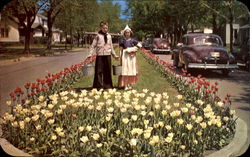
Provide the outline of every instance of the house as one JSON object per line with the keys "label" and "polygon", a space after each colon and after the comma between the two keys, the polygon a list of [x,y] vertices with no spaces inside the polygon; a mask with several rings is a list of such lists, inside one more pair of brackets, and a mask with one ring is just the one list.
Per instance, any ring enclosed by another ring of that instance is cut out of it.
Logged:
{"label": "house", "polygon": [[58,43],[62,41],[62,30],[56,28],[52,28],[52,42],[54,43]]}
{"label": "house", "polygon": [[[24,41],[24,33],[23,29],[19,27],[17,22],[14,21],[7,18],[0,18],[0,42],[3,43],[19,43]],[[42,41],[42,43],[46,42],[47,34],[48,30],[47,21],[47,17],[46,17],[41,14],[37,14],[34,22],[32,26],[32,35],[31,42],[33,43],[37,43]],[[61,30],[56,28],[52,28],[52,43],[56,42],[60,42],[62,32]]]}
{"label": "house", "polygon": [[34,29],[33,33],[33,37],[46,37],[46,32],[48,31],[47,22],[47,17],[46,17],[41,14],[37,14],[37,15],[33,24],[32,27]]}
{"label": "house", "polygon": [[18,23],[13,21],[9,19],[4,19],[6,18],[2,17],[0,19],[0,42],[16,43],[19,42],[19,37],[20,39],[18,28]]}

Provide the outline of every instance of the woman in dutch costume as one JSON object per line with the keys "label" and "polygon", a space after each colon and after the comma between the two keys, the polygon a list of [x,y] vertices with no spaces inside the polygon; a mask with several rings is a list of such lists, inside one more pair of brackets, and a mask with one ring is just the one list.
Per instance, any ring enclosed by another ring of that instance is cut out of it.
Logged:
{"label": "woman in dutch costume", "polygon": [[141,44],[136,40],[132,38],[131,39],[132,31],[127,25],[123,31],[124,39],[121,40],[119,44],[119,45],[121,49],[120,53],[121,57],[121,61],[122,69],[121,75],[119,77],[118,83],[119,87],[123,87],[126,89],[130,87],[132,85],[136,84],[138,79],[138,68],[137,64],[136,53],[138,50],[138,48],[141,48]]}

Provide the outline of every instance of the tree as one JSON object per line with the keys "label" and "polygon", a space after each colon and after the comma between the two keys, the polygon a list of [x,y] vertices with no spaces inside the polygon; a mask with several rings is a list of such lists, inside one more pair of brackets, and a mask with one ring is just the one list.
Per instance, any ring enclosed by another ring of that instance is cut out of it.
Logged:
{"label": "tree", "polygon": [[249,11],[246,7],[246,6],[242,4],[242,3],[235,0],[229,0],[227,1],[203,1],[203,6],[207,8],[210,15],[207,19],[208,21],[212,21],[211,22],[213,30],[213,33],[217,34],[221,36],[223,35],[222,33],[222,29],[224,28],[227,23],[229,23],[230,27],[230,50],[232,53],[233,49],[233,24],[237,18],[242,17],[249,17]]}
{"label": "tree", "polygon": [[83,37],[84,32],[89,31],[93,31],[93,23],[97,22],[96,13],[98,9],[98,5],[96,1],[77,0],[74,0],[70,1],[64,1],[61,5],[62,9],[55,21],[55,26],[63,30],[64,34],[64,35],[67,40],[66,42],[70,42],[72,48],[73,44],[72,46],[73,40],[74,36],[77,40],[78,47],[80,42],[80,38],[84,38]]}
{"label": "tree", "polygon": [[48,33],[47,45],[47,49],[51,50],[52,38],[52,28],[55,21],[55,19],[60,12],[62,8],[61,5],[61,3],[65,0],[40,0],[38,4],[43,4],[41,5],[45,4],[45,6],[41,9],[46,12],[47,16]]}
{"label": "tree", "polygon": [[[130,12],[132,18],[130,20],[130,24],[131,24],[134,31],[137,34],[136,32],[140,32],[142,31],[146,32],[145,35],[146,36],[160,36],[164,31],[164,19],[160,18],[162,17],[162,12],[164,1],[144,1],[128,0],[128,4],[129,10],[126,11],[129,12]],[[143,37],[137,37],[140,38],[145,38]]]}
{"label": "tree", "polygon": [[144,31],[146,36],[158,37],[162,34],[166,34],[169,39],[171,39],[172,43],[176,43],[184,33],[186,33],[190,25],[191,25],[194,31],[195,25],[199,25],[197,21],[202,21],[205,10],[200,7],[200,0],[192,1],[185,0],[179,1],[164,0],[152,1],[144,1],[128,0],[129,10],[126,12],[130,12],[132,17],[131,20],[132,26],[137,30],[134,30],[139,32]]}
{"label": "tree", "polygon": [[[99,5],[98,10],[96,15],[98,20],[98,24],[101,21],[106,21],[108,22],[110,26],[109,28],[110,32],[115,33],[117,33],[121,31],[125,26],[125,22],[121,19],[120,20],[120,15],[121,9],[119,5],[115,4],[112,3],[112,0],[104,0],[97,4]],[[99,26],[98,29],[99,31]]]}
{"label": "tree", "polygon": [[27,53],[29,56],[30,50],[30,40],[33,32],[32,31],[32,25],[34,22],[37,14],[40,9],[40,8],[44,6],[44,4],[42,3],[38,6],[37,4],[38,0],[13,0],[4,7],[3,12],[12,20],[18,23],[18,24],[21,29],[22,33],[24,33],[25,38],[25,42],[24,53]]}
{"label": "tree", "polygon": [[99,22],[103,20],[109,22],[110,26],[110,32],[115,33],[121,32],[119,31],[125,26],[124,21],[122,21],[119,17],[120,9],[118,5],[113,5],[111,0],[97,1],[76,0],[73,0],[69,1],[65,1],[60,5],[62,5],[62,9],[57,18],[56,19],[55,23],[56,27],[60,28],[65,34],[65,36],[69,36],[70,43],[72,43],[73,38],[77,43],[78,47],[80,44],[80,40],[84,41],[83,40],[84,34],[86,32],[97,32],[99,29]]}

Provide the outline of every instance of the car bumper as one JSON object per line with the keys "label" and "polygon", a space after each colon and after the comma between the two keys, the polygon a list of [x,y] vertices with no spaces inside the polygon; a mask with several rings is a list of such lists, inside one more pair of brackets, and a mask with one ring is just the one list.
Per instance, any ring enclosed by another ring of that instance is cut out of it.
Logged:
{"label": "car bumper", "polygon": [[200,63],[202,64],[198,63],[189,63],[188,66],[188,68],[195,68],[210,69],[237,69],[238,67],[238,65],[236,64],[208,64]]}
{"label": "car bumper", "polygon": [[153,52],[166,53],[170,53],[171,51],[171,49],[153,49]]}

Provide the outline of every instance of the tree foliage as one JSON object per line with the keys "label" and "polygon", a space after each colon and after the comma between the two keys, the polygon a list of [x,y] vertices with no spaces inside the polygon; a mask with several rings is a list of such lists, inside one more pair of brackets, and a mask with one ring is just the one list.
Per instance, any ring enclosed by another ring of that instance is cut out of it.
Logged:
{"label": "tree foliage", "polygon": [[55,21],[55,19],[62,9],[61,4],[64,0],[39,0],[38,5],[42,4],[46,4],[41,8],[42,11],[46,13],[47,18],[48,32],[47,49],[51,49],[52,39],[52,27]]}
{"label": "tree foliage", "polygon": [[32,24],[34,23],[36,15],[41,8],[42,7],[44,6],[44,3],[42,3],[38,6],[37,4],[39,0],[13,0],[4,7],[2,13],[6,15],[10,19],[15,22],[18,23],[19,28],[21,28],[23,35],[24,33],[25,39],[25,44],[24,53],[30,53],[30,38],[32,34]]}
{"label": "tree foliage", "polygon": [[69,36],[73,37],[74,36],[77,41],[78,45],[81,38],[82,39],[85,32],[95,32],[99,31],[99,22],[102,21],[106,21],[109,23],[110,27],[110,32],[115,33],[119,33],[124,26],[125,24],[123,20],[121,20],[119,16],[120,12],[120,6],[116,5],[113,4],[111,0],[94,1],[82,0],[74,0],[70,1],[64,1],[62,4],[62,10],[59,14],[57,20],[56,18],[55,26],[61,29],[65,34],[65,36]]}
{"label": "tree foliage", "polygon": [[[140,35],[139,39],[140,38],[155,37],[159,37],[161,34],[164,35],[171,40],[174,45],[179,41],[181,36],[188,31],[202,30],[205,27],[212,27],[215,34],[219,34],[226,23],[230,23],[230,14],[233,18],[231,21],[235,21],[239,17],[249,17],[249,11],[245,5],[235,0],[222,1],[206,0],[180,0],[176,1],[170,0],[157,0],[153,1],[143,0],[139,1],[135,0],[127,0],[129,8],[128,7],[127,13],[131,13],[131,18],[130,23],[135,32],[140,32],[136,35]],[[231,9],[230,11],[229,7],[228,2],[232,2]]]}
{"label": "tree foliage", "polygon": [[7,4],[1,12],[4,18],[7,14],[8,17],[18,22],[18,25],[24,29],[25,35],[25,52],[29,52],[30,38],[32,31],[31,27],[35,19],[36,15],[38,11],[47,17],[48,31],[48,37],[47,48],[50,49],[52,40],[52,27],[61,29],[64,33],[65,37],[70,36],[70,42],[73,43],[73,38],[77,39],[78,43],[83,36],[84,32],[95,32],[99,30],[99,21],[108,21],[110,25],[110,32],[115,33],[119,33],[124,26],[125,26],[125,22],[119,17],[121,9],[120,6],[112,3],[112,0],[69,0],[71,1],[63,0],[13,0],[8,4]]}

